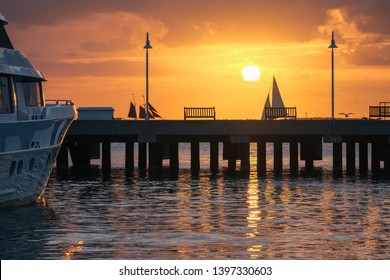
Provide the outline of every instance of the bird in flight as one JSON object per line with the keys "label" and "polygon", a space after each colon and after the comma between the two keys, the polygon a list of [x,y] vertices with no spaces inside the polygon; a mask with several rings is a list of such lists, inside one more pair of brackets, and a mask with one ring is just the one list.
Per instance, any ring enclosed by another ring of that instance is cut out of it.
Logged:
{"label": "bird in flight", "polygon": [[344,115],[347,119],[349,116],[350,115],[354,114],[352,113],[338,113],[342,115]]}

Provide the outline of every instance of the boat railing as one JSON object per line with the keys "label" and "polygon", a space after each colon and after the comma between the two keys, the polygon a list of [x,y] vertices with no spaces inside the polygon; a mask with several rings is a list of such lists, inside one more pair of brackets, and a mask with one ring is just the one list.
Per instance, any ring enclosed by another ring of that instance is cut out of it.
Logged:
{"label": "boat railing", "polygon": [[266,120],[272,120],[280,118],[289,119],[295,119],[297,118],[296,107],[266,107],[265,110],[265,114]]}
{"label": "boat railing", "polygon": [[57,99],[46,99],[45,102],[49,105],[58,105],[73,106],[74,104],[73,100]]}

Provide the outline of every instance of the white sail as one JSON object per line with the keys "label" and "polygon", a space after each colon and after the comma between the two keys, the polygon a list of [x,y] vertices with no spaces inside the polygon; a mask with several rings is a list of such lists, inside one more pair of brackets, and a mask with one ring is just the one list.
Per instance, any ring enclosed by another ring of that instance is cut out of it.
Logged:
{"label": "white sail", "polygon": [[275,77],[273,77],[273,82],[272,99],[272,107],[276,107],[283,108],[285,107],[279,90]]}
{"label": "white sail", "polygon": [[[268,92],[267,98],[265,103],[261,120],[274,119],[287,116],[287,112],[283,101],[276,81],[275,77],[273,77],[272,96],[272,106],[270,100],[270,95]],[[273,108],[276,110],[269,110],[268,113],[268,117],[266,114],[266,109],[264,108]]]}
{"label": "white sail", "polygon": [[271,107],[269,95],[268,93],[267,98],[265,102],[265,105],[264,106],[261,120],[266,120],[266,108],[270,108]]}

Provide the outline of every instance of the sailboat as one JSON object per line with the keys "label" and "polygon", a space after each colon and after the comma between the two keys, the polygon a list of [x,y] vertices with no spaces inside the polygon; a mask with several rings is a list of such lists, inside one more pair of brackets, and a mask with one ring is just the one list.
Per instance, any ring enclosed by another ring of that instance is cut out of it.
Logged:
{"label": "sailboat", "polygon": [[[139,108],[139,113],[137,118],[136,105],[132,101],[130,104],[130,107],[128,115],[129,118],[138,119],[145,119],[146,117],[145,107],[140,105]],[[158,118],[162,118],[156,109],[149,103],[149,108],[148,113],[149,111],[149,117],[152,119]]]}
{"label": "sailboat", "polygon": [[273,76],[272,97],[272,105],[271,105],[269,93],[268,93],[266,101],[264,107],[261,120],[274,119],[281,117],[286,117],[287,115],[287,111],[286,109],[279,90],[275,77]]}
{"label": "sailboat", "polygon": [[132,118],[137,119],[136,108],[134,104],[132,103],[134,102],[131,102],[129,111],[128,116],[130,118]]}
{"label": "sailboat", "polygon": [[149,102],[149,115],[153,117],[154,118],[162,118],[158,113],[158,112]]}
{"label": "sailboat", "polygon": [[144,107],[140,105],[139,108],[139,117],[140,119],[144,119],[146,118],[146,114],[145,109]]}
{"label": "sailboat", "polygon": [[263,111],[261,120],[266,120],[266,108],[271,108],[270,99],[269,95],[268,93],[267,98],[265,102]]}

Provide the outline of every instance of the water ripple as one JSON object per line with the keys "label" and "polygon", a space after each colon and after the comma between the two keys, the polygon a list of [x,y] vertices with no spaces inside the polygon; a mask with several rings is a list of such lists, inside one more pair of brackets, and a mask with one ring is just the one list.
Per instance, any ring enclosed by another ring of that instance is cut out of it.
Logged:
{"label": "water ripple", "polygon": [[287,176],[276,178],[271,174],[260,178],[251,175],[247,178],[229,178],[222,174],[213,177],[208,174],[201,174],[195,179],[185,172],[176,180],[163,179],[156,181],[146,178],[127,178],[122,169],[117,169],[107,178],[97,175],[82,177],[69,176],[64,178],[52,176],[43,200],[34,205],[0,210],[0,259],[224,259],[390,259],[390,195],[389,182],[358,178],[346,178],[336,179],[327,175],[311,178],[300,176],[293,177]]}

